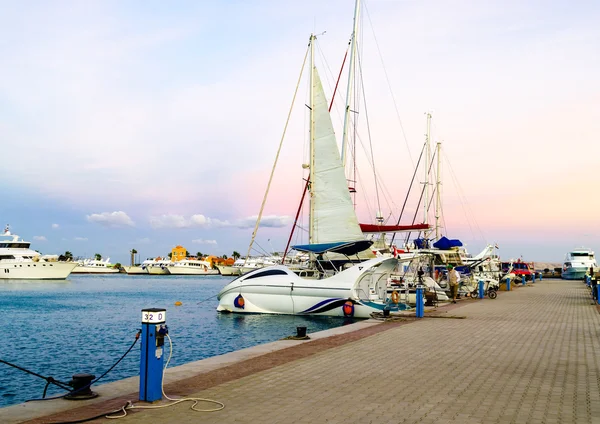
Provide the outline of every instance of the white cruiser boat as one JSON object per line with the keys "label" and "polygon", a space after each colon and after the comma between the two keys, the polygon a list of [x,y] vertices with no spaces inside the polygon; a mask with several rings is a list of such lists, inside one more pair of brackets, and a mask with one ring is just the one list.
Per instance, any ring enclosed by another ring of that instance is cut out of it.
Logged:
{"label": "white cruiser boat", "polygon": [[597,265],[594,253],[591,249],[585,248],[578,248],[567,253],[563,267],[562,274],[562,278],[570,280],[579,279],[583,279],[590,269],[590,267],[596,268]]}
{"label": "white cruiser boat", "polygon": [[183,259],[172,263],[167,266],[168,273],[172,275],[219,275],[219,270],[211,268],[211,264],[208,262],[200,260]]}
{"label": "white cruiser boat", "polygon": [[67,278],[77,264],[73,262],[60,262],[53,260],[56,256],[42,256],[40,253],[30,249],[30,243],[19,238],[19,236],[11,234],[7,226],[4,232],[0,237],[0,279],[24,279],[63,280]]}
{"label": "white cruiser boat", "polygon": [[110,263],[110,257],[105,260],[89,259],[80,260],[76,262],[78,266],[73,269],[72,273],[87,274],[115,274],[120,272],[120,270]]}
{"label": "white cruiser boat", "polygon": [[241,275],[241,265],[238,264],[237,267],[235,261],[233,265],[219,265],[217,264],[216,266],[220,274],[224,276],[236,276]]}

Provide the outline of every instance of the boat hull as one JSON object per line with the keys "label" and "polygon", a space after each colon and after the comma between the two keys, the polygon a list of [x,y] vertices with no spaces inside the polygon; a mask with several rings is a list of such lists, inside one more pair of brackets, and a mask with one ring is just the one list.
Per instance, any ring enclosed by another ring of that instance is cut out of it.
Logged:
{"label": "boat hull", "polygon": [[562,280],[563,279],[570,280],[580,280],[584,279],[589,269],[590,268],[579,268],[573,267],[575,268],[569,268],[563,271],[561,275]]}
{"label": "boat hull", "polygon": [[101,267],[85,266],[76,266],[71,273],[76,274],[116,274],[120,272],[120,270],[116,268]]}
{"label": "boat hull", "polygon": [[139,266],[128,266],[124,267],[125,272],[129,275],[147,275],[148,273],[146,269]]}
{"label": "boat hull", "polygon": [[218,312],[252,313],[284,314],[289,315],[314,315],[363,318],[369,318],[373,312],[381,312],[386,308],[393,311],[409,309],[406,304],[391,304],[381,297],[379,293],[385,295],[385,287],[380,287],[380,282],[385,280],[386,267],[375,269],[375,265],[386,262],[387,268],[395,267],[396,259],[382,259],[378,258],[350,268],[330,277],[322,279],[302,279],[286,266],[277,265],[263,268],[241,276],[224,287],[218,294],[219,304],[217,308]]}
{"label": "boat hull", "polygon": [[159,266],[151,266],[153,267],[148,267],[147,270],[148,274],[153,275],[167,275],[169,274],[169,270],[165,267],[166,268],[163,268]]}
{"label": "boat hull", "polygon": [[195,269],[192,267],[179,267],[173,266],[168,268],[169,274],[174,275],[219,275],[219,269],[206,269],[208,270],[200,269]]}
{"label": "boat hull", "polygon": [[77,265],[76,263],[56,262],[2,262],[0,265],[0,280],[62,280],[66,279]]}
{"label": "boat hull", "polygon": [[240,275],[240,269],[241,268],[237,267],[222,265],[216,265],[221,275],[226,276],[235,276]]}

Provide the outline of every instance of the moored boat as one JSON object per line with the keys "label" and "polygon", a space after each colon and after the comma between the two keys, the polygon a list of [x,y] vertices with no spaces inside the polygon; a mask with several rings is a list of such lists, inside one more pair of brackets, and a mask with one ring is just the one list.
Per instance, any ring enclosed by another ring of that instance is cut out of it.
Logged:
{"label": "moored boat", "polygon": [[11,234],[8,225],[0,238],[0,279],[5,280],[26,280],[30,279],[41,280],[65,280],[78,264],[73,262],[60,262],[52,259],[48,256],[44,256],[34,250],[30,249],[30,242],[25,241],[17,235]]}
{"label": "moored boat", "polygon": [[582,247],[582,248],[575,249],[567,253],[562,271],[561,278],[570,280],[583,279],[590,269],[591,267],[596,269],[597,265],[594,252],[591,249]]}

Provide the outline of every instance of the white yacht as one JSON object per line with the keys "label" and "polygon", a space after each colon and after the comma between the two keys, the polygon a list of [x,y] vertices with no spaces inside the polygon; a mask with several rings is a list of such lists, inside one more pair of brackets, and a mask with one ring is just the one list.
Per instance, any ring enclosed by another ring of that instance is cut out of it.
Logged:
{"label": "white yacht", "polygon": [[169,275],[168,266],[174,263],[170,259],[166,258],[164,259],[159,257],[147,264],[146,269],[149,275]]}
{"label": "white yacht", "polygon": [[53,259],[57,256],[42,256],[40,253],[30,249],[30,242],[25,241],[17,235],[13,235],[7,227],[2,235],[0,235],[0,279],[26,279],[63,280],[67,278],[77,264],[73,262],[59,262]]}
{"label": "white yacht", "polygon": [[110,263],[110,257],[105,260],[91,259],[85,259],[77,261],[77,266],[73,269],[72,273],[85,274],[115,274],[120,272],[119,268],[115,268],[113,264]]}
{"label": "white yacht", "polygon": [[128,275],[148,275],[147,266],[154,262],[154,258],[148,258],[140,264],[138,265],[127,266],[123,267],[125,271]]}
{"label": "white yacht", "polygon": [[188,258],[171,263],[167,267],[168,273],[172,275],[219,275],[219,270],[212,268],[210,263],[205,261],[200,260],[186,259]]}
{"label": "white yacht", "polygon": [[590,248],[581,248],[575,249],[567,253],[563,267],[562,274],[562,278],[570,280],[579,279],[583,279],[591,267],[596,268],[597,265],[594,253]]}
{"label": "white yacht", "polygon": [[241,264],[237,262],[240,260],[238,260],[232,265],[221,265],[217,264],[216,266],[222,276],[236,276],[241,275],[241,266],[243,263],[243,259]]}

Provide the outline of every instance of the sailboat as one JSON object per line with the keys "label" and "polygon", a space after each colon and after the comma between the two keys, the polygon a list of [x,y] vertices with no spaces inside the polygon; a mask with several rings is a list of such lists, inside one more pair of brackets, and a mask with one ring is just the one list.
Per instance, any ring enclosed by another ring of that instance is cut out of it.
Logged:
{"label": "sailboat", "polygon": [[355,264],[347,263],[347,268],[336,269],[336,274],[322,273],[320,278],[302,278],[289,267],[284,265],[275,265],[253,271],[239,277],[224,287],[218,294],[219,303],[217,310],[221,312],[341,316],[363,318],[369,318],[374,311],[407,309],[405,304],[391,302],[387,290],[388,281],[402,260],[410,262],[411,258],[377,257],[368,249],[373,242],[366,240],[358,222],[348,187],[343,164],[333,128],[327,101],[313,57],[315,36],[311,34],[309,46],[311,52],[310,71],[310,164],[309,191],[310,195],[309,228],[309,244],[292,246],[296,250],[318,258],[329,254],[351,256],[367,251],[371,258]]}

